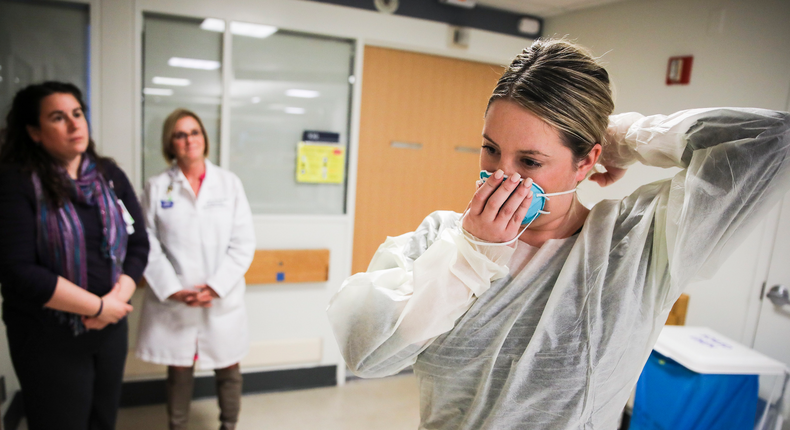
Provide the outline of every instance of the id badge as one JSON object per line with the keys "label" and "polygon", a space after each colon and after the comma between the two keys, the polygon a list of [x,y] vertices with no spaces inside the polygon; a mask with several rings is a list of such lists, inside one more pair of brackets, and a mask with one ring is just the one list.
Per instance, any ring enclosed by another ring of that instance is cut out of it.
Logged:
{"label": "id badge", "polygon": [[173,199],[172,195],[173,187],[172,182],[168,187],[166,193],[165,199],[160,200],[161,208],[164,209],[169,209],[173,207]]}
{"label": "id badge", "polygon": [[133,225],[135,221],[128,211],[124,204],[122,200],[118,199],[117,201],[122,212],[122,217],[126,225],[127,234],[132,235],[135,231]]}

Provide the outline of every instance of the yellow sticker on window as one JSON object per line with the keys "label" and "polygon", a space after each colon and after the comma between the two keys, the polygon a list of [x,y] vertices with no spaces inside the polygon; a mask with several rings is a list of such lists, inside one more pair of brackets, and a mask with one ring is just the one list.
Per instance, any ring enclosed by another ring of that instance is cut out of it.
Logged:
{"label": "yellow sticker on window", "polygon": [[296,181],[304,183],[333,183],[342,184],[345,176],[345,148],[339,145],[333,144],[310,143],[298,142],[297,154]]}

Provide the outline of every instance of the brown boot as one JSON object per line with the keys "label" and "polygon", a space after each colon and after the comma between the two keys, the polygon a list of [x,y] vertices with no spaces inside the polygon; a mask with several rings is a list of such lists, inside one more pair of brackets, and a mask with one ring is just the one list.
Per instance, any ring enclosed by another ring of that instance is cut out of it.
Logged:
{"label": "brown boot", "polygon": [[241,401],[242,383],[242,377],[239,365],[237,364],[223,369],[215,369],[216,388],[220,410],[220,421],[221,423],[220,430],[235,430],[238,419]]}
{"label": "brown boot", "polygon": [[190,405],[193,393],[194,381],[194,367],[182,367],[168,366],[166,386],[167,390],[167,410],[170,430],[186,430],[188,420]]}

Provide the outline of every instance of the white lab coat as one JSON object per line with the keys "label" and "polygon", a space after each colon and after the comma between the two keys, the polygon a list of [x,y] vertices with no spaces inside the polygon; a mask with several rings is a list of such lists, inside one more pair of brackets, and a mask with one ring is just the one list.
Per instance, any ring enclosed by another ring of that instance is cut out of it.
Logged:
{"label": "white lab coat", "polygon": [[[136,351],[136,355],[144,361],[165,365],[192,366],[196,351],[199,357],[198,366],[204,369],[223,368],[239,362],[248,351],[248,331],[245,307],[245,274],[253,258],[256,243],[251,212],[241,181],[235,174],[220,168],[206,160],[206,174],[197,197],[181,170],[176,166],[150,179],[146,186],[143,204],[150,243],[149,261],[144,275],[147,282]],[[181,302],[167,299],[172,293],[206,283],[219,295],[210,308],[190,307]]]}
{"label": "white lab coat", "polygon": [[388,238],[374,256],[367,271],[348,278],[331,301],[327,314],[344,358],[354,372],[365,377],[385,376],[412,365],[419,382],[421,402],[421,429],[445,430],[518,429],[565,430],[613,429],[677,297],[696,276],[710,274],[790,186],[790,114],[753,109],[699,109],[664,116],[618,115],[610,118],[615,140],[604,149],[608,165],[625,166],[636,159],[647,165],[684,168],[672,179],[645,185],[621,201],[609,200],[595,204],[580,232],[568,238],[548,240],[518,273],[510,273],[507,266],[514,250],[506,246],[476,245],[459,226],[460,214],[439,211],[428,216],[415,232]]}

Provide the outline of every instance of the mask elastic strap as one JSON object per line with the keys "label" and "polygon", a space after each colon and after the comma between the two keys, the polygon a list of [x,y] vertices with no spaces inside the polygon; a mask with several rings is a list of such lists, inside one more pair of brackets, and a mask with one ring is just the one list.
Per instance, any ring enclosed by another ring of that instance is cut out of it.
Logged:
{"label": "mask elastic strap", "polygon": [[[538,196],[543,196],[546,200],[550,200],[551,199],[547,196],[552,196],[568,194],[577,192],[576,191],[575,187],[574,189],[562,192],[538,194]],[[550,212],[541,210],[539,210],[538,213],[543,214],[550,214]]]}
{"label": "mask elastic strap", "polygon": [[574,193],[578,190],[575,188],[574,189],[562,192],[548,193],[538,194],[538,196],[541,196],[546,197],[553,196],[562,195],[567,194]]}
{"label": "mask elastic strap", "polygon": [[[485,246],[507,246],[517,241],[520,237],[537,217],[535,217],[520,231],[516,237],[506,242],[496,243],[480,241],[467,237],[466,239],[470,242],[474,244]],[[460,228],[464,215],[466,215],[468,211],[463,214],[463,215],[458,223]]]}

